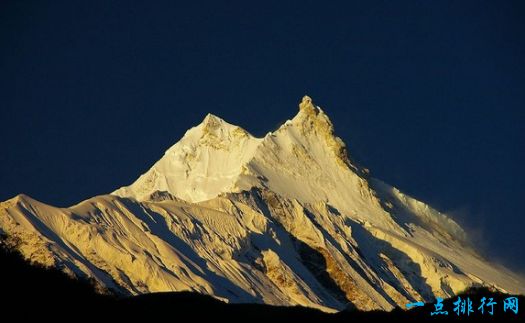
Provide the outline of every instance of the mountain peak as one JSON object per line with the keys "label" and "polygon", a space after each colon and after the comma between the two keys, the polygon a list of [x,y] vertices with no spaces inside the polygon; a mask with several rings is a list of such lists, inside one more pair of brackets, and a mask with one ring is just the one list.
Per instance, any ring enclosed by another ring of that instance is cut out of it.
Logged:
{"label": "mountain peak", "polygon": [[204,128],[213,129],[220,128],[220,127],[225,125],[229,125],[226,121],[219,117],[213,114],[209,113],[208,113],[205,117],[201,123],[201,124]]}
{"label": "mountain peak", "polygon": [[207,123],[207,122],[219,120],[217,121],[223,121],[223,119],[211,113],[207,113],[207,114],[203,120],[203,123]]}
{"label": "mountain peak", "polygon": [[320,107],[316,106],[313,102],[312,98],[305,94],[299,104],[299,113],[291,120],[295,123],[300,123],[309,128],[313,127],[326,128],[331,128],[332,124],[330,120]]}
{"label": "mountain peak", "polygon": [[[263,171],[254,165],[262,161],[271,161],[270,157],[281,152],[293,151],[291,155],[283,156],[267,165],[271,169],[282,168],[284,163],[293,168],[296,162],[301,163],[303,157],[314,154],[314,151],[325,151],[318,156],[322,161],[315,162],[325,163],[326,152],[344,168],[349,167],[354,171],[359,173],[357,167],[354,167],[347,157],[345,145],[334,133],[333,126],[327,115],[319,107],[314,105],[312,98],[305,95],[299,104],[299,112],[293,119],[288,121],[276,131],[262,138],[256,138],[239,126],[233,125],[212,114],[208,113],[200,124],[188,130],[181,140],[167,150],[165,154],[153,167],[130,186],[120,188],[113,193],[117,195],[146,199],[156,191],[165,191],[180,199],[193,202],[206,200],[215,197],[220,193],[235,191],[240,188],[247,189],[260,184],[260,178],[265,178]],[[302,152],[298,150],[302,146]]]}
{"label": "mountain peak", "polygon": [[[201,130],[196,133],[200,134],[197,136],[201,139],[210,139],[217,144],[221,144],[221,141],[229,142],[235,139],[241,138],[252,137],[247,131],[240,127],[229,123],[223,119],[213,114],[208,113],[201,123],[195,128]],[[206,140],[205,140],[201,143],[210,143]]]}
{"label": "mountain peak", "polygon": [[315,118],[319,115],[321,115],[328,119],[327,117],[319,107],[314,104],[312,99],[309,95],[304,95],[299,105],[299,111],[298,116],[302,117],[303,118]]}
{"label": "mountain peak", "polygon": [[312,98],[307,95],[304,95],[299,105],[300,110],[315,110],[315,106],[313,104]]}
{"label": "mountain peak", "polygon": [[464,232],[453,220],[391,186],[373,178],[347,158],[344,143],[334,133],[332,124],[324,112],[306,95],[300,102],[297,116],[263,138],[255,138],[240,128],[209,113],[199,125],[192,128],[145,173],[129,186],[118,189],[113,194],[124,198],[98,196],[68,208],[55,208],[22,195],[0,204],[0,232],[24,239],[22,251],[29,259],[95,278],[104,287],[134,293],[192,290],[232,302],[252,302],[291,306],[300,305],[333,311],[345,308],[349,302],[359,310],[391,309],[415,300],[429,301],[438,297],[449,297],[470,286],[485,285],[503,289],[525,291],[524,283],[515,276],[482,260],[464,241]]}

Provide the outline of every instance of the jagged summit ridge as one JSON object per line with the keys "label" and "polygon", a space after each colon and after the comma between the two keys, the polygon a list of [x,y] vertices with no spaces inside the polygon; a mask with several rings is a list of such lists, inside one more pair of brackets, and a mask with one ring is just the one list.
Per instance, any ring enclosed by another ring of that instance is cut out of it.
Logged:
{"label": "jagged summit ridge", "polygon": [[167,150],[162,158],[158,161],[144,174],[139,177],[132,185],[118,189],[113,194],[125,197],[132,197],[139,200],[147,199],[154,191],[164,191],[178,198],[192,202],[204,200],[214,197],[222,192],[230,189],[235,179],[242,170],[242,165],[249,160],[261,139],[256,138],[240,127],[233,125],[214,115],[208,114],[200,124],[188,130],[181,140]]}
{"label": "jagged summit ridge", "polygon": [[[186,132],[182,139],[167,150],[164,156],[149,171],[144,174],[132,185],[118,189],[113,194],[126,197],[132,197],[140,200],[145,199],[155,191],[166,191],[175,196],[192,202],[204,200],[218,196],[220,193],[233,192],[255,186],[261,186],[260,178],[265,178],[265,174],[259,174],[257,170],[249,167],[250,161],[254,165],[258,149],[267,150],[267,146],[276,142],[274,138],[285,136],[300,137],[305,138],[313,133],[312,141],[321,141],[330,148],[333,156],[342,164],[351,165],[347,157],[344,142],[334,135],[332,123],[320,108],[315,106],[310,97],[305,96],[299,105],[299,111],[296,116],[281,126],[277,131],[268,133],[264,138],[256,138],[239,126],[233,125],[212,114],[208,114],[200,124]],[[296,145],[291,149],[307,151],[310,143],[304,142],[300,146]],[[286,150],[291,147],[273,147],[277,150]],[[309,157],[304,153],[305,158]]]}
{"label": "jagged summit ridge", "polygon": [[[300,100],[298,113],[274,131],[261,138],[254,137],[241,127],[231,124],[212,114],[208,114],[200,124],[187,131],[181,140],[167,150],[164,156],[130,186],[120,188],[111,194],[147,201],[158,192],[164,192],[176,198],[190,202],[202,202],[227,193],[236,193],[257,188],[269,190],[287,198],[310,204],[323,203],[353,214],[355,218],[387,229],[398,230],[399,226],[393,219],[369,182],[366,170],[356,165],[348,156],[345,143],[335,134],[333,123],[322,109],[314,104],[312,99],[306,95]],[[431,221],[439,222],[443,231],[458,233],[457,225],[452,221],[438,221],[439,216],[434,216]]]}
{"label": "jagged summit ridge", "polygon": [[21,242],[18,247],[25,257],[39,263],[60,268],[72,274],[92,277],[103,286],[113,288],[124,294],[138,294],[167,291],[192,291],[210,295],[225,301],[307,306],[327,311],[342,310],[351,304],[361,310],[390,309],[410,302],[451,296],[471,286],[488,286],[494,289],[525,293],[525,284],[522,278],[480,257],[466,241],[464,232],[454,220],[375,178],[349,159],[343,142],[336,136],[330,118],[307,97],[303,97],[296,116],[262,138],[256,138],[243,129],[210,114],[198,125],[190,129],[144,174],[133,183],[110,194],[94,197],[69,208],[57,208],[21,195],[0,204],[0,231]]}
{"label": "jagged summit ridge", "polygon": [[307,203],[323,202],[349,212],[353,212],[360,219],[379,223],[383,226],[395,226],[364,177],[364,171],[349,160],[344,141],[335,135],[333,124],[321,108],[315,105],[309,96],[304,96],[299,105],[299,110],[296,116],[262,138],[255,138],[245,130],[210,114],[206,116],[202,123],[188,131],[179,142],[167,150],[166,154],[148,171],[130,186],[121,188],[112,193],[119,196],[134,198],[138,200],[146,200],[156,191],[165,191],[177,198],[191,202],[200,202],[216,197],[221,194],[245,191],[255,188],[268,189],[283,196]]}

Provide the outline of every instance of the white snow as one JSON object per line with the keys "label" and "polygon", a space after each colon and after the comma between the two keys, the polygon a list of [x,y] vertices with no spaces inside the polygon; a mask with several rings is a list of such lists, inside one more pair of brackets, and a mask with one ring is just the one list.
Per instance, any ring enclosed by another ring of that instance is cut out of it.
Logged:
{"label": "white snow", "polygon": [[255,138],[244,130],[210,114],[201,124],[191,129],[149,170],[130,186],[123,187],[108,195],[94,197],[69,208],[56,208],[21,195],[0,204],[0,229],[24,242],[18,247],[28,259],[51,266],[60,266],[70,273],[93,276],[101,285],[132,294],[162,291],[196,291],[230,302],[260,302],[279,305],[301,305],[331,311],[343,309],[349,300],[360,309],[391,309],[414,300],[430,300],[435,296],[450,296],[470,286],[483,285],[511,292],[525,293],[524,279],[480,257],[469,244],[462,229],[451,218],[404,194],[397,189],[369,176],[367,170],[354,163],[346,154],[344,143],[336,136],[331,122],[324,112],[305,96],[296,116],[263,138]]}
{"label": "white snow", "polygon": [[202,123],[195,127],[188,130],[182,139],[168,150],[165,154],[153,167],[130,186],[121,188],[113,193],[117,195],[131,197],[141,200],[148,199],[150,194],[156,191],[166,191],[177,197],[192,202],[207,200],[225,191],[229,191],[242,170],[242,166],[250,159],[261,140],[253,137],[242,128],[230,124],[212,114],[208,114]]}

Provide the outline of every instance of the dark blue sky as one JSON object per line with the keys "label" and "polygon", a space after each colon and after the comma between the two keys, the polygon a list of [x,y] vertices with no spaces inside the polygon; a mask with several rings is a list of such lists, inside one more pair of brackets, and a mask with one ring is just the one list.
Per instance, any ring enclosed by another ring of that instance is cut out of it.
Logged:
{"label": "dark blue sky", "polygon": [[477,1],[371,1],[327,3],[303,2],[292,4],[261,2],[176,4],[172,2],[92,1],[0,1],[0,104],[1,110],[0,201],[22,192],[53,205],[66,206],[95,195],[106,193],[137,178],[192,126],[200,122],[209,111],[260,136],[296,114],[298,101],[306,92],[328,113],[354,158],[369,168],[375,176],[453,216],[468,229],[490,257],[520,270],[525,270],[524,195],[525,21],[525,1],[495,1],[488,3]]}

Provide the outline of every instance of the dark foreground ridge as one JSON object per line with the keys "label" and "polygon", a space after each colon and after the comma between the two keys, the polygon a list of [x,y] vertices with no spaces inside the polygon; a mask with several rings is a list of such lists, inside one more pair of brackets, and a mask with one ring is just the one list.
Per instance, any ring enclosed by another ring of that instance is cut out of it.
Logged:
{"label": "dark foreground ridge", "polygon": [[[475,302],[474,308],[482,297],[493,297],[497,303],[493,316],[480,314],[476,311],[468,316],[463,315],[458,317],[452,310],[452,303],[456,298],[444,301],[444,306],[449,312],[448,316],[431,316],[435,305],[430,304],[407,311],[396,309],[391,312],[376,311],[372,312],[353,311],[330,314],[303,307],[282,307],[259,304],[227,304],[208,296],[188,292],[147,294],[133,297],[121,298],[108,294],[104,295],[97,293],[94,284],[89,280],[72,278],[59,270],[31,264],[24,260],[19,253],[1,245],[0,250],[0,307],[4,316],[8,314],[27,319],[51,319],[56,322],[90,319],[158,319],[174,321],[205,320],[239,322],[257,322],[263,320],[289,320],[293,322],[348,322],[377,320],[393,322],[422,321],[487,321],[523,321],[525,317],[525,308],[520,310],[517,315],[511,312],[503,312],[502,303],[509,295],[491,292],[486,289],[472,289],[461,295],[462,299],[468,296]],[[525,306],[525,297],[519,295],[519,305]]]}

